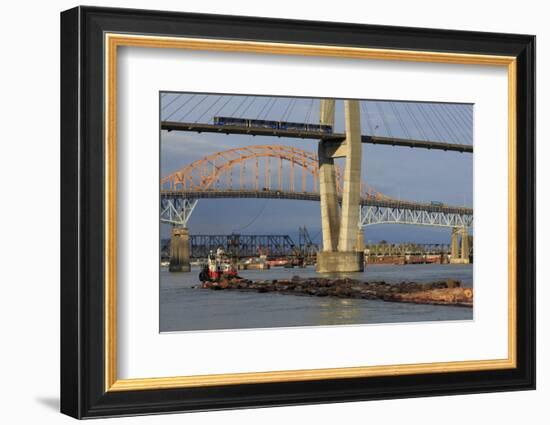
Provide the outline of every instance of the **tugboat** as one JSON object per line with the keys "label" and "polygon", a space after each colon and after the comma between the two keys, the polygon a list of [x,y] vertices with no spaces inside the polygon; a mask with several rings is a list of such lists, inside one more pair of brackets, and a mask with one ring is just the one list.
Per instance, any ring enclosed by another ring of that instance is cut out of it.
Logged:
{"label": "tugboat", "polygon": [[222,248],[218,248],[215,253],[210,251],[207,264],[204,266],[199,274],[199,280],[202,282],[218,282],[224,278],[238,278],[238,274],[236,269],[229,259],[226,256]]}

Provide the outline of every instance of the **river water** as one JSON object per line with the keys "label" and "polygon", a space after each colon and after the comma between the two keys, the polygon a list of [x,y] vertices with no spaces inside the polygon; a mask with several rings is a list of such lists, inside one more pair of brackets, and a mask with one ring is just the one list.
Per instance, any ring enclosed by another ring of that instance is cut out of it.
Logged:
{"label": "river water", "polygon": [[[198,267],[193,267],[190,273],[169,273],[166,267],[160,267],[160,332],[304,326],[319,326],[353,324],[394,323],[426,321],[459,320],[472,320],[473,309],[464,307],[423,305],[387,302],[375,300],[349,299],[287,295],[276,293],[266,293],[227,291],[215,291],[193,287],[198,285]],[[460,280],[464,286],[472,286],[472,265],[447,265],[419,264],[415,265],[369,265],[363,273],[349,274],[350,278],[367,281],[384,281],[388,283],[398,283],[404,281],[426,282],[449,279]],[[253,280],[288,279],[295,275],[303,277],[319,276],[313,267],[302,268],[238,271],[242,277]],[[323,275],[323,277],[337,277],[337,275]]]}

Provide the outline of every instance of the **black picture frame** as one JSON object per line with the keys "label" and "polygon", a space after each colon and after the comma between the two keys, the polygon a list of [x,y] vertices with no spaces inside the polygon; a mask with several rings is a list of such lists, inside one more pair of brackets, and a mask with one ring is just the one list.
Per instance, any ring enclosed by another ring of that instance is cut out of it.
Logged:
{"label": "black picture frame", "polygon": [[[61,413],[80,418],[305,404],[535,389],[535,37],[530,35],[505,34],[322,22],[88,7],[77,7],[61,13],[61,353]],[[441,52],[513,56],[517,58],[517,353],[517,367],[512,369],[288,382],[132,391],[105,392],[104,296],[105,245],[104,236],[104,130],[104,32],[130,33],[240,40],[255,40],[280,43],[295,43]]]}

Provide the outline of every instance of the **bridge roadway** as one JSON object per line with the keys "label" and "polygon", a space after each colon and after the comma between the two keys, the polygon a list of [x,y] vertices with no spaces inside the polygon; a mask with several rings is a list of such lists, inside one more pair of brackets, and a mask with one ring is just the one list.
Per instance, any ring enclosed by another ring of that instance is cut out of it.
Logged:
{"label": "bridge roadway", "polygon": [[[161,189],[161,197],[167,199],[183,198],[190,199],[253,198],[283,199],[296,200],[320,201],[320,197],[319,193],[307,192],[298,192],[282,191],[270,189],[257,190],[174,190]],[[396,200],[382,199],[378,199],[374,197],[363,197],[361,200],[361,206],[373,206],[383,208],[396,208],[406,210],[426,211],[432,213],[473,215],[473,209],[464,207],[448,206],[444,205],[440,206],[430,204]]]}
{"label": "bridge roadway", "polygon": [[[345,139],[345,134],[339,133],[327,133],[311,131],[289,130],[267,128],[226,125],[219,125],[199,123],[190,123],[170,121],[161,121],[161,129],[171,131],[186,131],[231,134],[240,134],[256,136],[268,136],[323,140],[325,141],[340,142]],[[473,153],[473,146],[471,145],[430,141],[397,138],[369,135],[361,135],[362,143],[430,149],[448,151],[455,151],[463,153]]]}

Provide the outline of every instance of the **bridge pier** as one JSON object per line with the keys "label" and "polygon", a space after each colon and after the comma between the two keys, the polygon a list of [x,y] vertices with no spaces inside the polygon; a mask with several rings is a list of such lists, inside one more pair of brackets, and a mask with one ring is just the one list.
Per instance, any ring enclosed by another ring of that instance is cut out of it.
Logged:
{"label": "bridge pier", "polygon": [[461,230],[461,259],[463,264],[469,264],[470,262],[470,255],[469,257],[470,251],[468,230],[465,226]]}
{"label": "bridge pier", "polygon": [[453,227],[451,231],[451,251],[450,262],[452,263],[456,262],[459,258],[459,229],[455,227]]}
{"label": "bridge pier", "polygon": [[317,253],[317,263],[316,270],[321,273],[344,273],[359,272],[364,270],[364,256],[363,252],[355,251],[342,252],[336,251],[332,252],[322,251]]}
{"label": "bridge pier", "polygon": [[169,272],[190,272],[190,257],[189,234],[188,228],[175,226],[172,229],[170,251],[170,257]]}
{"label": "bridge pier", "polygon": [[356,249],[358,252],[362,252],[365,250],[364,233],[362,228],[360,226],[357,233],[356,244]]}
{"label": "bridge pier", "polygon": [[[317,254],[317,272],[354,272],[363,271],[364,267],[363,251],[357,251],[357,242],[359,227],[360,212],[361,154],[361,138],[359,101],[354,100],[345,100],[345,116],[346,138],[335,150],[333,145],[329,148],[322,140],[319,145],[319,151],[320,183],[320,190],[323,242],[323,250]],[[336,179],[332,180],[331,166],[334,162],[334,158],[341,156],[346,158],[343,180],[341,213],[339,218],[337,211],[337,200]],[[322,100],[321,105],[321,120],[331,120],[334,124],[334,100]],[[335,235],[338,234],[337,245],[335,243]],[[336,209],[333,203],[336,197]],[[327,113],[332,109],[332,114]],[[338,227],[334,224],[339,222]]]}
{"label": "bridge pier", "polygon": [[[451,235],[451,253],[450,264],[470,264],[469,255],[469,246],[468,231],[467,227],[453,227]],[[461,239],[459,246],[459,235]]]}

